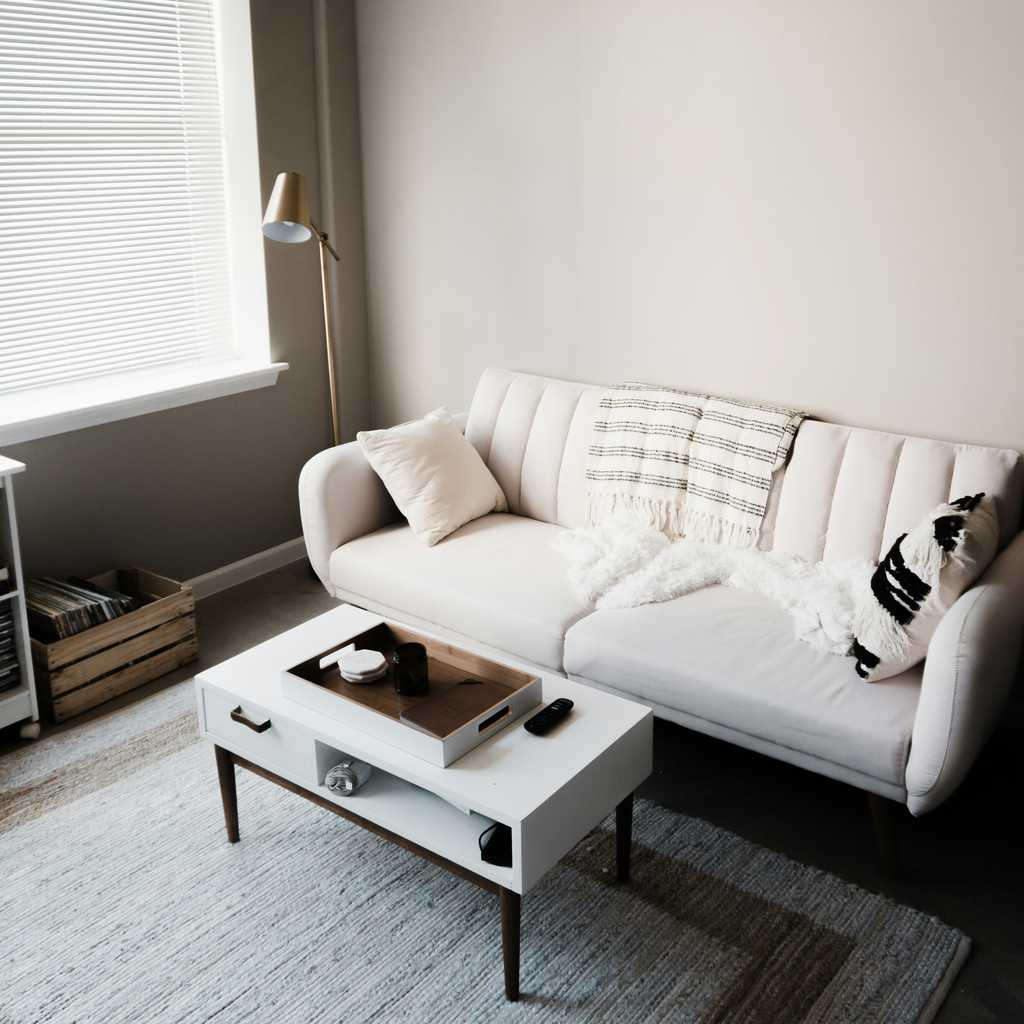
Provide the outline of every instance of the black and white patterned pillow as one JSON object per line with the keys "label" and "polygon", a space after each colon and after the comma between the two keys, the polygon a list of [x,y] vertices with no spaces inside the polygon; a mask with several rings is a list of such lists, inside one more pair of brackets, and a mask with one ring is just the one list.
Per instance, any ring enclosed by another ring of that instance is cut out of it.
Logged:
{"label": "black and white patterned pillow", "polygon": [[924,659],[929,643],[943,615],[990,563],[998,548],[998,524],[994,499],[981,493],[937,506],[912,530],[897,539],[870,578],[870,587],[859,598],[854,614],[852,655],[856,660],[856,672],[867,681],[877,681],[897,675]]}

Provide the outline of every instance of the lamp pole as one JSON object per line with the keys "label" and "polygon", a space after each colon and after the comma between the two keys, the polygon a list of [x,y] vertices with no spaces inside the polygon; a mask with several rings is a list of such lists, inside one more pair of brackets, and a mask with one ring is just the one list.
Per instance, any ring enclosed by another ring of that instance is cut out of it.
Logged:
{"label": "lamp pole", "polygon": [[310,225],[318,237],[326,353],[331,409],[333,440],[334,447],[341,444],[341,439],[337,395],[335,353],[332,338],[329,293],[327,276],[326,251],[330,254],[336,262],[341,259],[331,244],[327,234],[320,229],[314,221],[310,220]]}

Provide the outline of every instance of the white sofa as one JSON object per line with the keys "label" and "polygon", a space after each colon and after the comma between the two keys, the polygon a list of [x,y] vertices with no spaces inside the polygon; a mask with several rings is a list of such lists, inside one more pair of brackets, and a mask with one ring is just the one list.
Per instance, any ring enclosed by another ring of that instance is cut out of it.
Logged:
{"label": "white sofa", "polygon": [[760,545],[819,561],[862,556],[877,560],[896,538],[939,501],[982,490],[997,497],[1002,549],[995,562],[942,620],[924,665],[881,683],[866,684],[854,673],[852,660],[820,653],[795,640],[789,615],[762,597],[719,586],[666,603],[625,610],[597,611],[574,595],[552,541],[559,532],[585,520],[584,464],[598,387],[491,369],[482,374],[469,413],[465,431],[506,492],[509,514],[488,514],[430,549],[412,535],[355,443],[320,452],[304,467],[298,484],[303,528],[310,561],[329,592],[343,600],[509,654],[526,663],[648,703],[659,716],[906,804],[916,816],[940,805],[964,778],[1003,708],[1016,673],[1024,623],[1024,535],[1017,534],[1024,491],[1024,463],[1019,452],[921,439],[809,420],[800,428],[788,466],[776,476]]}

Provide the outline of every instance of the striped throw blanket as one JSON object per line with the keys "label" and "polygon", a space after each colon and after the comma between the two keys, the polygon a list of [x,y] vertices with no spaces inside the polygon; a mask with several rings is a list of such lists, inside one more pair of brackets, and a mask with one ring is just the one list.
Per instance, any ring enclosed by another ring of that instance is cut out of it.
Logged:
{"label": "striped throw blanket", "polygon": [[590,523],[595,526],[625,511],[672,537],[686,536],[689,540],[756,547],[775,470],[784,464],[803,415],[793,410],[690,393],[641,383],[626,383],[605,390],[599,403],[586,465]]}

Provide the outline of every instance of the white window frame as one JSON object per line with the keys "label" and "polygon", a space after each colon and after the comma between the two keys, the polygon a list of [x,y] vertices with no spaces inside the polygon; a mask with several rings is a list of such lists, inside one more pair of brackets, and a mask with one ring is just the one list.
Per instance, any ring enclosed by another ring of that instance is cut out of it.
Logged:
{"label": "white window frame", "polygon": [[200,366],[161,368],[0,395],[0,444],[7,445],[272,385],[289,364],[272,360],[269,331],[264,251],[249,0],[214,0],[225,172],[228,235],[223,243],[230,248],[235,349],[234,357]]}

